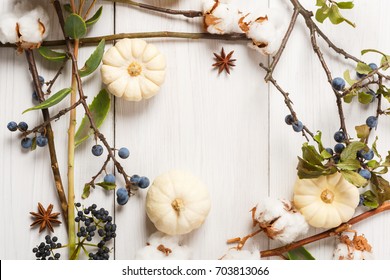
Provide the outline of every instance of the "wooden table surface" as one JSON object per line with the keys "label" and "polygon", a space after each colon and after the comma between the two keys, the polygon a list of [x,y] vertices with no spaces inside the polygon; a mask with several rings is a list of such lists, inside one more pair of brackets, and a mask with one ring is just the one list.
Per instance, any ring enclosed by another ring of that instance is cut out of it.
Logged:
{"label": "wooden table surface", "polygon": [[[268,63],[269,59],[248,48],[244,42],[229,42],[214,40],[150,39],[166,55],[168,63],[166,81],[158,95],[150,100],[133,103],[114,98],[111,111],[102,128],[109,142],[118,147],[126,146],[131,150],[129,159],[121,161],[128,173],[148,176],[151,180],[160,174],[174,168],[188,170],[202,180],[209,188],[212,201],[212,209],[204,225],[184,238],[184,243],[194,249],[194,259],[218,259],[230,248],[226,243],[227,238],[246,235],[251,232],[250,209],[265,197],[291,198],[296,175],[297,156],[301,154],[301,146],[305,139],[283,123],[288,112],[281,95],[262,80],[265,74],[258,66],[259,62]],[[42,240],[47,232],[39,234],[37,229],[30,229],[31,219],[29,212],[36,211],[38,201],[46,206],[53,202],[55,212],[60,210],[51,172],[47,148],[39,148],[33,152],[23,152],[18,136],[7,131],[6,126],[9,121],[25,121],[32,127],[42,122],[41,114],[32,112],[21,115],[22,111],[32,106],[32,85],[25,58],[9,48],[0,48],[0,78],[3,98],[0,104],[1,135],[0,140],[0,212],[3,218],[0,228],[0,259],[34,259],[31,249]],[[336,103],[319,63],[311,48],[309,36],[300,18],[275,73],[275,77],[281,85],[289,91],[297,112],[304,123],[314,130],[322,130],[324,143],[333,146],[333,134],[339,127]],[[90,139],[76,150],[76,200],[88,205],[94,203],[111,211],[119,228],[114,246],[114,259],[133,259],[136,250],[145,245],[149,235],[156,230],[145,214],[145,191],[138,192],[125,207],[117,206],[114,193],[97,188],[85,202],[80,199],[83,186],[101,167],[105,157],[95,158],[90,151],[94,141]],[[336,44],[359,57],[361,49],[374,48],[390,54],[389,17],[390,2],[381,0],[355,0],[355,9],[344,13],[358,25],[355,29],[345,24],[331,25],[328,21],[321,26]],[[103,35],[125,32],[162,31],[202,32],[202,20],[163,15],[105,1],[98,1],[104,8],[102,19],[90,30],[88,36]],[[364,233],[372,246],[377,259],[390,259],[390,213],[383,213],[353,227],[360,233]],[[66,117],[53,123],[61,173],[66,183],[67,133],[68,121]],[[223,46],[227,51],[235,50],[236,66],[229,75],[219,74],[212,68],[214,52],[219,52]],[[364,106],[354,102],[344,108],[351,133],[355,125],[362,124],[375,109],[374,105]],[[346,69],[353,69],[354,65],[324,47],[324,52],[334,76],[341,76]],[[307,246],[317,259],[331,259],[336,238],[330,238]],[[278,7],[289,21],[291,12],[290,1],[274,0],[240,1],[242,6]],[[390,120],[382,117],[377,133],[379,151],[385,155],[390,148]],[[144,0],[151,4],[173,8],[200,9],[202,1],[176,0]],[[99,71],[85,79],[85,91],[91,101],[102,86]],[[47,79],[51,79],[59,65],[38,58],[38,71]],[[279,244],[259,235],[247,245],[250,250],[273,248]],[[48,1],[41,1],[48,8],[52,25],[50,38],[61,38],[55,13]],[[69,64],[64,74],[56,84],[54,90],[70,86]],[[67,237],[64,226],[55,228],[55,233],[64,245]],[[86,60],[94,47],[81,47],[80,65]],[[0,3],[0,14],[11,9],[14,1],[7,0]],[[380,56],[366,55],[365,60],[379,63]],[[314,9],[315,0],[304,0],[303,4],[310,9]],[[65,101],[50,110],[55,112],[69,101]],[[78,121],[83,115],[83,110],[78,108]],[[310,235],[321,230],[310,230]]]}

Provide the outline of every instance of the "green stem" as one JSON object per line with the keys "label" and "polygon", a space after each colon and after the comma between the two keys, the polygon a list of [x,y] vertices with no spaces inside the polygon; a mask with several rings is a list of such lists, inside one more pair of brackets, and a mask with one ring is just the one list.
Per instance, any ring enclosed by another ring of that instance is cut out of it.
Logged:
{"label": "green stem", "polygon": [[[68,214],[69,250],[69,255],[72,256],[74,255],[76,245],[75,224],[75,209],[74,205],[75,201],[75,191],[74,193],[75,185],[75,174],[74,170],[75,158],[75,142],[76,120],[76,108],[70,111],[69,127],[68,132]],[[70,106],[74,106],[76,102],[77,96],[77,82],[74,71],[72,71],[72,76],[71,89],[72,87]],[[75,57],[78,57],[79,41],[75,39],[73,52]]]}

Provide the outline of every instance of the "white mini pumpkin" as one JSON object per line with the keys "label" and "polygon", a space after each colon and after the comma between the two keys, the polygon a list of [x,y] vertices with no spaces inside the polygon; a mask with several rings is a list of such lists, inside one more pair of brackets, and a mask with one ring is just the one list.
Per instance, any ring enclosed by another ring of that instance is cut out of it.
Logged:
{"label": "white mini pumpkin", "polygon": [[148,216],[158,230],[170,235],[178,235],[188,233],[202,225],[206,218],[209,212],[211,204],[208,190],[197,178],[187,172],[176,170],[172,170],[157,177],[149,188],[146,199],[146,211]]}
{"label": "white mini pumpkin", "polygon": [[356,186],[349,183],[339,172],[332,175],[324,176],[313,179],[298,179],[295,184],[294,191],[294,204],[296,207],[303,215],[311,226],[318,228],[332,228],[337,226],[344,222],[346,222],[352,218],[359,203],[359,192]]}
{"label": "white mini pumpkin", "polygon": [[101,72],[103,83],[107,85],[108,91],[114,95],[129,101],[139,101],[143,99],[147,99],[157,94],[165,79],[165,75],[166,61],[164,56],[153,44],[149,44],[145,41],[140,39],[128,39],[126,38],[118,41],[114,46],[107,50],[103,57],[103,64],[101,68]]}

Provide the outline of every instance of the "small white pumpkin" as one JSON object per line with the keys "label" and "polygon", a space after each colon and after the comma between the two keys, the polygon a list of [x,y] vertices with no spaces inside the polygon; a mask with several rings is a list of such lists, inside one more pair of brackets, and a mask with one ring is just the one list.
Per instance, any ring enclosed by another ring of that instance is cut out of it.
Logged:
{"label": "small white pumpkin", "polygon": [[202,225],[206,218],[209,212],[211,204],[208,190],[197,178],[187,172],[176,170],[172,170],[157,177],[149,188],[146,199],[146,211],[148,216],[158,230],[170,235],[178,235],[188,233]]}
{"label": "small white pumpkin", "polygon": [[337,226],[344,222],[346,222],[352,218],[359,203],[359,192],[356,186],[349,183],[339,172],[332,175],[324,176],[313,179],[298,179],[295,184],[294,191],[294,204],[296,207],[303,215],[311,226],[318,228],[332,228]]}
{"label": "small white pumpkin", "polygon": [[143,99],[147,99],[157,94],[165,79],[165,75],[166,61],[164,55],[152,44],[147,44],[144,40],[138,39],[126,39],[120,40],[105,53],[102,60],[103,64],[101,68],[102,82],[108,86],[108,91],[114,95],[129,101],[139,101]]}

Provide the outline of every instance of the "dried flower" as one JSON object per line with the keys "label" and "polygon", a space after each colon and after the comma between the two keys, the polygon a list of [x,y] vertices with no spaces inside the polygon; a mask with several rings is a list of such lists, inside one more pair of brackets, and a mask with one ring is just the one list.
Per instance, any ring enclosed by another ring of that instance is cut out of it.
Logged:
{"label": "dried flower", "polygon": [[30,213],[35,219],[35,221],[29,226],[33,227],[39,224],[40,226],[39,232],[43,231],[46,227],[52,232],[54,232],[53,225],[54,224],[61,224],[61,223],[58,219],[58,215],[59,217],[60,213],[52,213],[53,207],[52,203],[49,205],[46,210],[44,208],[41,203],[38,203],[38,213],[34,212],[30,212]]}
{"label": "dried flower", "polygon": [[251,252],[247,250],[239,250],[235,248],[231,248],[226,254],[219,259],[222,260],[258,260],[260,259],[260,255],[258,251],[256,252]]}
{"label": "dried flower", "polygon": [[288,244],[293,242],[301,235],[307,233],[309,227],[304,218],[293,206],[290,201],[268,198],[260,203],[253,209],[254,221],[254,225],[258,224],[259,226],[269,238],[279,241],[284,244]]}
{"label": "dried flower", "polygon": [[33,7],[29,1],[25,1],[23,2],[17,2],[13,12],[4,14],[0,16],[0,41],[3,43],[13,43],[17,45],[20,52],[24,49],[30,49],[39,48],[44,38],[47,38],[49,27],[49,17],[45,10],[40,6]]}
{"label": "dried flower", "polygon": [[346,235],[342,235],[339,239],[340,243],[338,243],[335,250],[333,254],[333,259],[338,260],[369,260],[374,259],[374,255],[373,255],[371,246],[363,235],[358,236],[356,231],[352,240]]}
{"label": "dried flower", "polygon": [[181,241],[179,236],[175,236],[167,235],[161,232],[157,231],[150,236],[146,246],[138,250],[135,258],[139,260],[152,260],[167,260],[171,259],[182,260],[186,260],[191,259],[191,250],[186,246],[181,245]]}
{"label": "dried flower", "polygon": [[233,55],[234,51],[231,51],[227,56],[225,53],[224,48],[222,48],[221,53],[221,54],[214,53],[215,58],[213,58],[217,61],[212,66],[217,68],[219,69],[218,72],[219,74],[223,71],[225,70],[229,75],[230,73],[230,68],[234,67],[235,66],[234,61],[235,63],[236,59],[231,59],[232,55]]}

